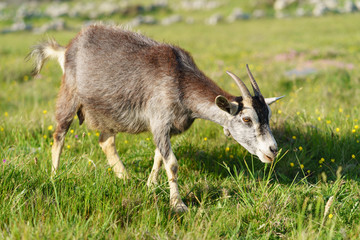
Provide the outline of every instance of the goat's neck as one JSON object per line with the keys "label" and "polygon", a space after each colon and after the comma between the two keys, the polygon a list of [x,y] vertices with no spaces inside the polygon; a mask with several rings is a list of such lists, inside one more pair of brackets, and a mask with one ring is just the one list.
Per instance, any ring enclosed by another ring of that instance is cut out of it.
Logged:
{"label": "goat's neck", "polygon": [[225,96],[228,100],[233,101],[235,97],[226,92],[216,85],[217,84],[204,75],[194,77],[192,75],[188,77],[186,83],[184,86],[184,95],[188,102],[188,106],[191,110],[194,118],[199,118],[212,121],[222,126],[227,126],[229,119],[229,114],[219,108],[215,103],[215,98],[220,95]]}
{"label": "goat's neck", "polygon": [[198,118],[212,121],[224,127],[228,125],[229,118],[229,114],[222,110],[217,106],[216,107],[215,100],[212,102],[206,101],[208,102],[200,101],[197,104],[197,105],[193,111],[193,114],[194,118]]}

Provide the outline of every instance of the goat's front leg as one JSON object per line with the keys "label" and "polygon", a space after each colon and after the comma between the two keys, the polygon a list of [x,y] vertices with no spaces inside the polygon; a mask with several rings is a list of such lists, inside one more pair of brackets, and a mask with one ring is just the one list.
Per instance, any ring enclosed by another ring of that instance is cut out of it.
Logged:
{"label": "goat's front leg", "polygon": [[102,149],[106,155],[108,162],[110,166],[113,170],[117,177],[121,179],[127,179],[128,175],[124,166],[121,160],[120,159],[115,146],[115,135],[108,133],[106,133],[102,132],[99,138],[99,143]]}
{"label": "goat's front leg", "polygon": [[186,212],[188,209],[186,205],[183,202],[180,195],[177,180],[178,167],[178,163],[176,158],[171,148],[170,137],[168,134],[165,136],[158,136],[154,135],[155,142],[163,159],[164,165],[168,179],[170,188],[170,205],[172,209],[176,212]]}
{"label": "goat's front leg", "polygon": [[163,159],[160,152],[158,148],[156,148],[155,152],[153,168],[152,169],[149,177],[147,182],[147,186],[150,187],[158,184],[158,175],[162,165]]}

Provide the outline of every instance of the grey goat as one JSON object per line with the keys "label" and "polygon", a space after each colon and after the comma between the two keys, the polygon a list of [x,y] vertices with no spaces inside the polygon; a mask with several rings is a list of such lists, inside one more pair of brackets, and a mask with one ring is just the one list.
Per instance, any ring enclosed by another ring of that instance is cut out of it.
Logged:
{"label": "grey goat", "polygon": [[134,134],[151,130],[156,146],[154,164],[147,183],[148,185],[157,184],[158,173],[163,162],[170,186],[170,206],[177,212],[186,211],[187,207],[180,197],[177,181],[178,165],[177,160],[171,148],[170,137],[188,129],[196,118],[207,119],[219,124],[224,128],[225,134],[230,135],[251,153],[257,155],[262,162],[268,163],[273,161],[277,154],[277,144],[268,125],[272,110],[267,106],[280,98],[263,98],[258,86],[247,65],[247,70],[254,92],[253,97],[243,82],[234,74],[226,72],[234,79],[241,91],[242,96],[236,97],[224,91],[198,69],[189,53],[176,46],[157,42],[140,34],[116,26],[94,25],[84,29],[65,47],[61,46],[52,39],[35,46],[30,54],[35,60],[34,75],[38,74],[47,58],[56,58],[64,71],[56,108],[56,127],[52,149],[52,170],[55,174],[58,167],[65,136],[76,114],[77,114],[81,125],[85,119],[88,126],[101,132],[99,143],[116,175],[120,178],[127,178],[128,174],[115,148],[115,137],[118,132],[125,132]]}

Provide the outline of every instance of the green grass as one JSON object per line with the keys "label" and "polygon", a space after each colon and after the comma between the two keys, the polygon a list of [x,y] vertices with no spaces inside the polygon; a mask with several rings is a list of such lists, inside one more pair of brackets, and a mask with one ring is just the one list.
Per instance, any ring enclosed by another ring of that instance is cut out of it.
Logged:
{"label": "green grass", "polygon": [[[2,35],[0,39],[0,144],[0,167],[0,238],[11,239],[110,239],[275,239],[358,239],[360,235],[360,145],[359,141],[360,97],[360,35],[356,24],[360,19],[360,14],[327,17],[278,20],[266,19],[211,26],[178,24],[167,27],[147,26],[139,28],[143,33],[157,40],[176,44],[191,52],[200,68],[225,89],[235,94],[240,94],[233,81],[224,72],[229,69],[248,82],[244,64],[249,63],[264,95],[269,96],[287,95],[280,102],[272,105],[273,113],[271,125],[279,146],[282,150],[277,162],[272,165],[265,165],[248,153],[233,140],[225,137],[220,126],[200,119],[185,133],[172,139],[173,149],[180,163],[179,178],[180,191],[184,201],[189,207],[189,212],[182,215],[174,215],[169,208],[169,193],[165,172],[161,171],[161,183],[155,190],[148,189],[145,184],[151,169],[155,146],[149,133],[137,135],[117,134],[117,148],[132,178],[125,183],[115,178],[97,142],[97,132],[89,131],[75,120],[67,136],[58,175],[51,179],[51,136],[55,127],[54,112],[56,96],[60,85],[61,71],[55,62],[48,62],[38,79],[30,77],[31,63],[23,61],[31,46],[41,40],[41,36],[24,33]],[[318,67],[317,73],[301,78],[285,77],[284,72],[306,62]],[[62,44],[67,43],[77,32],[50,33]],[[353,69],[345,69],[324,64],[324,60],[353,64]],[[294,50],[298,53],[294,59],[281,61],[278,56]]]}

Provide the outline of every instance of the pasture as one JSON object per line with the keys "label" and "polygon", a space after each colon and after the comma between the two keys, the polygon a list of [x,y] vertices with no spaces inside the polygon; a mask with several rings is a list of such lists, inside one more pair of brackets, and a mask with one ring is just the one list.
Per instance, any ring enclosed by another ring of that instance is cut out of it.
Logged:
{"label": "pasture", "polygon": [[[229,70],[235,73],[250,87],[245,67],[248,62],[265,97],[287,95],[272,107],[271,127],[281,152],[273,165],[265,165],[230,138],[224,136],[222,128],[212,122],[197,120],[187,132],[172,139],[173,150],[179,161],[179,183],[181,195],[190,212],[179,215],[172,213],[169,207],[169,194],[165,171],[162,169],[160,185],[155,189],[148,189],[146,183],[153,161],[155,147],[150,133],[135,135],[117,134],[117,149],[131,176],[125,183],[114,176],[98,143],[98,132],[89,130],[75,119],[67,136],[58,174],[51,178],[51,156],[52,134],[55,128],[54,112],[56,98],[61,79],[61,70],[55,61],[48,62],[37,79],[30,76],[32,65],[24,60],[30,49],[42,36],[22,32],[0,35],[0,239],[242,239],[360,239],[360,109],[360,34],[358,26],[360,14],[326,16],[320,18],[262,19],[211,26],[181,23],[168,26],[142,26],[135,29],[157,40],[175,44],[190,52],[201,70],[227,91],[240,95],[235,83],[224,71]],[[78,30],[48,33],[64,46],[78,31]],[[291,69],[311,69],[310,73],[299,74]]]}

